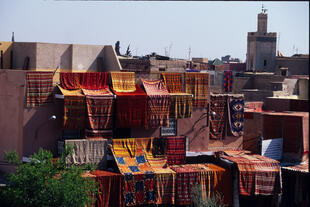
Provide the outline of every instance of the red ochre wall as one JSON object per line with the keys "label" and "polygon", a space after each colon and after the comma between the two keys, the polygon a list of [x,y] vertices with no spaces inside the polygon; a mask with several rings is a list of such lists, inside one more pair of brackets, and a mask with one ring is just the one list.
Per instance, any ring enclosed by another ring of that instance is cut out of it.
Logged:
{"label": "red ochre wall", "polygon": [[[31,108],[26,108],[26,72],[19,70],[0,70],[0,147],[0,161],[3,161],[3,156],[5,151],[14,150],[21,156],[27,156],[37,152],[40,147],[50,150],[56,154],[57,152],[57,138],[59,138],[61,134],[61,116],[63,109],[62,110],[63,105],[56,101],[41,107]],[[52,115],[56,115],[56,120],[48,120]]]}

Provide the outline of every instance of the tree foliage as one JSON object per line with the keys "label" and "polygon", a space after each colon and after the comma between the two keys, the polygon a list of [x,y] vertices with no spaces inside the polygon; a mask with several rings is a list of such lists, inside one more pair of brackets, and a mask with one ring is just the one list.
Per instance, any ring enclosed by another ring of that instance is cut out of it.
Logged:
{"label": "tree foliage", "polygon": [[50,207],[54,206],[63,207],[75,206],[78,207],[83,207],[94,201],[94,195],[97,190],[96,183],[94,180],[82,177],[82,169],[74,166],[67,168],[65,166],[65,158],[72,150],[72,148],[66,146],[59,160],[56,162],[52,160],[53,157],[51,152],[41,149],[36,153],[30,157],[30,162],[23,164],[19,162],[16,163],[16,153],[7,153],[7,158],[9,162],[18,164],[17,172],[14,174],[9,174],[7,178],[9,185],[0,191],[0,196],[1,206]]}
{"label": "tree foliage", "polygon": [[224,207],[223,202],[223,196],[218,192],[216,192],[215,196],[214,194],[210,197],[206,199],[203,199],[202,194],[202,189],[200,185],[194,185],[192,189],[192,199],[193,203],[192,206],[195,207]]}

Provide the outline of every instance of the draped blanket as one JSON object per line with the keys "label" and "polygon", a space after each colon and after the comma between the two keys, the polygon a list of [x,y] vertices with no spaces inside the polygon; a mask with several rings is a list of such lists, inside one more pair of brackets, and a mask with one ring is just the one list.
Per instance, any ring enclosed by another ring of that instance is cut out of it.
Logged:
{"label": "draped blanket", "polygon": [[153,81],[149,80],[141,79],[142,82],[144,87],[147,94],[148,107],[147,108],[147,117],[148,127],[152,128],[156,128],[160,126],[164,126],[165,127],[169,126],[169,114],[170,100],[170,96],[162,80],[155,80]]}
{"label": "draped blanket", "polygon": [[109,83],[108,74],[107,72],[93,72],[79,73],[65,72],[61,72],[60,75],[60,80],[61,86],[62,88],[70,90],[75,89],[93,89],[91,90],[98,89],[102,89],[108,87],[109,87]]}
{"label": "draped blanket", "polygon": [[170,94],[171,93],[182,93],[182,74],[180,73],[162,73],[162,74],[164,81],[166,87]]}
{"label": "draped blanket", "polygon": [[155,174],[156,181],[155,196],[157,201],[156,204],[175,204],[175,185],[176,173],[168,167],[166,167],[167,158],[165,152],[165,138],[136,138],[137,146],[142,147],[145,153],[146,153],[146,157]]}
{"label": "draped blanket", "polygon": [[190,118],[192,114],[192,96],[191,94],[183,93],[170,93],[170,118],[178,119],[179,118]]}
{"label": "draped blanket", "polygon": [[[210,123],[210,138],[215,139],[219,139],[220,141],[223,137],[223,135],[225,127],[225,110],[227,106],[227,97],[228,96],[219,94],[220,95],[211,94],[213,95],[210,95],[211,102],[210,105],[211,116]],[[211,114],[214,113],[216,114]]]}
{"label": "draped blanket", "polygon": [[125,203],[127,206],[151,204],[155,203],[155,178],[154,173],[151,167],[147,161],[144,152],[142,148],[137,146],[134,139],[114,139],[112,152],[116,161],[118,167],[120,171],[124,176],[123,193]]}
{"label": "draped blanket", "polygon": [[231,153],[227,155],[223,155],[222,157],[228,160],[233,161],[237,165],[239,172],[239,186],[240,194],[245,196],[260,195],[275,195],[281,193],[281,185],[280,166],[278,161],[258,155],[250,155],[240,152],[239,154]]}
{"label": "draped blanket", "polygon": [[169,165],[173,165],[184,164],[185,162],[186,149],[185,148],[185,137],[183,136],[177,136],[175,137],[167,137],[167,162]]}
{"label": "draped blanket", "polygon": [[112,81],[113,89],[117,92],[133,92],[136,90],[135,83],[135,73],[133,72],[111,72]]}
{"label": "draped blanket", "polygon": [[34,71],[31,71],[27,72],[27,107],[35,107],[43,105],[47,103],[51,103],[52,102],[53,94],[53,72],[44,72]]}
{"label": "draped blanket", "polygon": [[92,90],[82,89],[82,90],[86,97],[87,113],[87,128],[85,131],[85,138],[112,138],[113,118],[113,108],[114,96],[112,92],[107,88],[104,89],[96,90]]}
{"label": "draped blanket", "polygon": [[232,71],[230,70],[226,71],[224,71],[223,80],[224,78],[223,83],[224,92],[231,92],[232,90]]}
{"label": "draped blanket", "polygon": [[74,90],[68,90],[61,88],[63,87],[58,86],[58,87],[64,96],[64,108],[63,123],[62,125],[63,129],[76,130],[84,130],[85,126],[85,112],[86,114],[85,98],[80,89]]}
{"label": "draped blanket", "polygon": [[186,73],[185,80],[186,89],[186,93],[192,94],[194,95],[193,102],[193,107],[202,107],[206,108],[208,103],[209,80],[209,74],[207,73],[200,73],[193,72],[189,73]]}
{"label": "draped blanket", "polygon": [[244,121],[244,99],[243,95],[235,96],[237,95],[231,96],[231,94],[228,98],[227,105],[228,103],[228,108],[229,124],[231,132],[234,136],[238,137],[243,135]]}
{"label": "draped blanket", "polygon": [[200,172],[195,169],[193,169],[189,166],[185,165],[175,165],[170,168],[176,172],[176,201],[175,201],[177,205],[190,205],[192,202],[191,196],[192,194],[192,190],[194,186],[199,184],[199,173]]}
{"label": "draped blanket", "polygon": [[106,171],[96,170],[91,172],[91,174],[96,176],[96,180],[98,184],[98,193],[96,196],[96,207],[121,207],[122,205],[122,190],[123,176],[120,174]]}
{"label": "draped blanket", "polygon": [[147,96],[145,93],[137,83],[136,87],[136,91],[132,92],[118,92],[113,89],[113,91],[117,96],[116,107],[117,113],[116,120],[116,124],[118,128],[144,127],[148,126],[147,125]]}
{"label": "draped blanket", "polygon": [[70,165],[72,164],[77,165],[81,165],[89,163],[95,164],[99,164],[104,167],[105,167],[106,163],[106,159],[107,141],[106,139],[67,139],[64,144],[73,146],[73,154],[68,156],[66,159],[66,164]]}

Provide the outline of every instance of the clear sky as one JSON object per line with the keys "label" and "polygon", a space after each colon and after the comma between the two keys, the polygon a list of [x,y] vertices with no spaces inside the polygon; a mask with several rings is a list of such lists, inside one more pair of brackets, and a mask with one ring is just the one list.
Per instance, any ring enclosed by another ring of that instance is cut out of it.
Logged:
{"label": "clear sky", "polygon": [[205,57],[212,59],[228,55],[246,61],[247,32],[255,32],[257,28],[257,15],[261,10],[262,3],[268,10],[268,31],[280,33],[279,49],[286,57],[296,53],[298,47],[298,53],[309,54],[309,2],[303,2],[179,2],[174,1],[170,2],[112,1],[78,1],[0,0],[0,41],[11,41],[11,31],[15,31],[15,42],[43,42],[89,44],[110,45],[114,46],[116,41],[120,41],[121,53],[124,53],[129,43],[133,55],[144,55],[154,52],[165,56],[165,50],[169,53],[170,47],[170,57],[177,58],[187,58],[191,47],[191,57]]}

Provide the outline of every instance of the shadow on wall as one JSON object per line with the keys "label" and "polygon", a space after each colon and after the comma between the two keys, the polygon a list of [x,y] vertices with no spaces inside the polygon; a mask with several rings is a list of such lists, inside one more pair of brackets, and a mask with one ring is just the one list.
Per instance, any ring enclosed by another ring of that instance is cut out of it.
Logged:
{"label": "shadow on wall", "polygon": [[[51,151],[55,156],[57,153],[57,139],[61,137],[62,133],[61,127],[62,127],[63,104],[59,101],[54,101],[54,103],[50,103],[40,107],[32,108],[24,108],[23,138],[23,152],[24,156],[30,155],[39,150],[39,148],[43,148]],[[57,116],[55,120],[51,119],[53,115]]]}
{"label": "shadow on wall", "polygon": [[[92,72],[96,71],[99,72],[103,72],[105,71],[103,67],[104,55],[104,46],[100,52],[99,52],[97,56],[95,56],[92,62],[87,70],[88,72]],[[101,63],[102,61],[102,65]]]}
{"label": "shadow on wall", "polygon": [[191,151],[206,151],[208,150],[209,128],[207,124],[207,109],[193,109],[191,118],[188,118],[178,119],[177,124],[177,135],[180,136],[187,136],[188,140],[188,150]]}
{"label": "shadow on wall", "polygon": [[70,45],[61,56],[60,59],[60,63],[59,67],[62,69],[72,69],[72,52],[73,48],[72,45]]}

